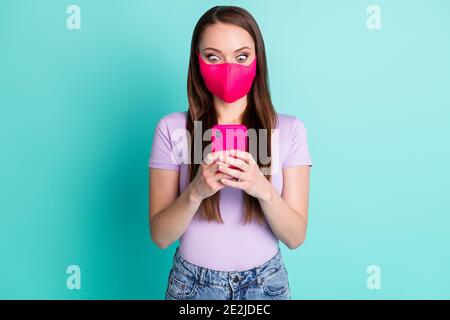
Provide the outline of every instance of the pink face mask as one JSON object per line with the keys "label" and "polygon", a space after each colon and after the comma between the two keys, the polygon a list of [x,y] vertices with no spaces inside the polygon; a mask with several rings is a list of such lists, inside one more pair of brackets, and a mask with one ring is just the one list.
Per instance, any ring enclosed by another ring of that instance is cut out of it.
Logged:
{"label": "pink face mask", "polygon": [[197,53],[199,60],[200,70],[206,86],[211,93],[226,102],[229,103],[233,102],[246,95],[250,91],[256,72],[256,56],[252,63],[248,66],[237,63],[207,64],[202,58],[198,52]]}

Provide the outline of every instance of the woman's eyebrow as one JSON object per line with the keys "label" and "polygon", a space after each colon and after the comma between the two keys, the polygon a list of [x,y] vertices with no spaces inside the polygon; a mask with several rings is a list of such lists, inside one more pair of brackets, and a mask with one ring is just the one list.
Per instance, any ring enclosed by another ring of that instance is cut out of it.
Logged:
{"label": "woman's eyebrow", "polygon": [[223,53],[221,51],[215,48],[211,47],[206,47],[208,48],[204,48],[203,51],[210,50],[215,51],[219,53]]}
{"label": "woman's eyebrow", "polygon": [[242,50],[247,49],[251,50],[251,48],[247,46],[244,46],[234,51],[235,52],[241,51]]}
{"label": "woman's eyebrow", "polygon": [[[204,48],[203,51],[209,50],[214,51],[219,53],[223,53],[220,50],[212,47],[206,47],[208,48]],[[234,52],[237,52],[242,50],[247,49],[251,50],[251,48],[247,46],[244,46],[240,48],[235,50]]]}

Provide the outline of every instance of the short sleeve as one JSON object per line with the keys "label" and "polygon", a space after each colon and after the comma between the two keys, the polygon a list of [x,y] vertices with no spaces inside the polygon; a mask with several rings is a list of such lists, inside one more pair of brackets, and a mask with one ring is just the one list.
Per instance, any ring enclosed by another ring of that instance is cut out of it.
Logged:
{"label": "short sleeve", "polygon": [[310,156],[308,145],[307,133],[304,124],[295,116],[293,123],[291,134],[291,139],[288,153],[286,158],[283,164],[283,168],[297,166],[308,165],[312,166],[312,162]]}
{"label": "short sleeve", "polygon": [[163,117],[158,123],[155,129],[148,167],[155,168],[173,170],[180,171],[180,166],[172,155],[172,145],[170,135],[170,131],[166,120]]}

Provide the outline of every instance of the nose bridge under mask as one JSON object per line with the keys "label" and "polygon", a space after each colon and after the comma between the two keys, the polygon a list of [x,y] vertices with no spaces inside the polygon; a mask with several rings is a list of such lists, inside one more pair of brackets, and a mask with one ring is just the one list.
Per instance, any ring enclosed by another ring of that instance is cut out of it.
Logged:
{"label": "nose bridge under mask", "polygon": [[231,89],[233,82],[234,78],[233,77],[233,65],[231,64],[227,64],[226,67],[226,89],[229,90]]}

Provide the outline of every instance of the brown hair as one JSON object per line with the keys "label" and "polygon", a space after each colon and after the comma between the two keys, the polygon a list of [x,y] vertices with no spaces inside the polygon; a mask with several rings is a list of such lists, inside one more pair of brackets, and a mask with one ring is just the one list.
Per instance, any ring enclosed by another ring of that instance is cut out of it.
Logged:
{"label": "brown hair", "polygon": [[[191,44],[187,86],[189,108],[186,127],[192,138],[194,134],[194,121],[202,121],[202,135],[217,122],[217,116],[213,104],[212,94],[207,90],[200,73],[197,54],[200,36],[207,26],[220,22],[238,26],[246,30],[254,39],[257,61],[257,68],[255,78],[248,96],[248,103],[242,118],[242,123],[248,127],[256,130],[267,129],[267,156],[271,157],[271,131],[276,125],[276,113],[271,100],[269,89],[265,48],[261,32],[255,20],[249,12],[242,8],[234,6],[215,6],[204,13],[197,23],[193,32]],[[203,218],[209,221],[217,221],[223,223],[219,209],[219,191],[213,195],[203,200],[200,206],[198,214]],[[255,219],[260,223],[264,223],[264,215],[258,200],[244,192],[245,224]],[[189,177],[190,181],[194,180],[200,165],[194,162],[194,137],[191,142],[190,151]],[[271,163],[262,164],[256,155],[252,155],[260,167],[270,167]],[[209,142],[202,139],[202,152]],[[271,176],[266,174],[266,178],[270,181]]]}

